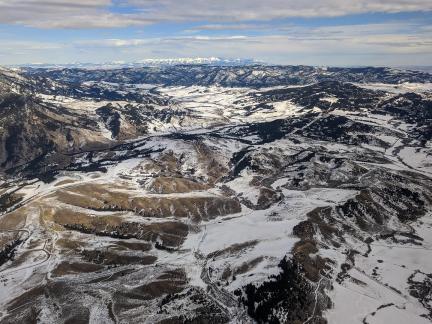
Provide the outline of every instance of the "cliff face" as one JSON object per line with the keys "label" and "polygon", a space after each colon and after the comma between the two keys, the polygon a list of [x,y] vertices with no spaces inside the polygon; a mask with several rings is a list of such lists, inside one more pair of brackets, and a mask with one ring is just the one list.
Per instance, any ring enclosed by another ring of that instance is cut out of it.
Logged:
{"label": "cliff face", "polygon": [[3,170],[30,162],[39,157],[43,157],[52,152],[69,153],[78,152],[82,150],[106,146],[106,140],[99,134],[98,125],[94,120],[72,112],[67,109],[44,102],[30,95],[23,95],[10,92],[0,94],[0,124],[2,129],[1,144],[1,166]]}

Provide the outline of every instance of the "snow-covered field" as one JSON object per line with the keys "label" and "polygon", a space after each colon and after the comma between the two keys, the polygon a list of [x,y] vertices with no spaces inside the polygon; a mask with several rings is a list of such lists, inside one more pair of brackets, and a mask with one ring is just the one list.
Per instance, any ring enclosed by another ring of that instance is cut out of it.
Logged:
{"label": "snow-covered field", "polygon": [[[20,199],[1,212],[0,221],[0,242],[15,242],[14,254],[0,265],[0,322],[14,323],[35,318],[44,323],[58,323],[72,303],[78,310],[87,309],[81,316],[91,323],[154,323],[166,320],[195,319],[202,305],[203,313],[221,315],[221,322],[252,323],[239,296],[246,297],[245,286],[255,285],[257,291],[281,273],[280,262],[285,257],[296,261],[305,286],[291,286],[292,294],[299,293],[299,287],[306,287],[315,305],[304,305],[304,323],[326,318],[330,324],[361,323],[428,323],[432,318],[431,288],[432,266],[431,260],[432,244],[431,198],[432,153],[430,140],[411,135],[417,126],[399,116],[366,109],[328,108],[341,102],[337,96],[325,94],[309,112],[292,100],[276,99],[262,106],[255,101],[264,89],[191,86],[138,85],[123,85],[125,93],[151,94],[167,100],[168,104],[140,104],[122,100],[115,102],[124,139],[106,149],[71,154],[71,166],[60,169],[46,182],[36,179],[2,182],[2,195],[8,193]],[[109,123],[95,112],[112,102],[39,94],[40,99],[94,119],[101,136],[111,143],[116,141]],[[430,94],[430,84],[360,84],[363,88],[387,91],[382,100],[407,92]],[[144,106],[144,119],[131,123],[130,114]],[[104,82],[103,87],[116,90],[122,85]],[[264,91],[296,88],[277,86]],[[144,124],[147,128],[144,134],[135,130]],[[95,82],[86,82],[85,86],[94,86]]]}

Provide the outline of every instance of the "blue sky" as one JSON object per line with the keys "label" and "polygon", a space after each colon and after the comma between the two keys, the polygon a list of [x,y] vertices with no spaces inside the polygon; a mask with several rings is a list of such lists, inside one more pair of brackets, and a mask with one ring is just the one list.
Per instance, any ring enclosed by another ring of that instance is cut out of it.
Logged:
{"label": "blue sky", "polygon": [[199,57],[253,58],[271,63],[287,64],[336,65],[342,66],[361,65],[432,65],[432,0],[320,0],[247,0],[224,0],[214,1],[192,0],[24,0],[0,0],[0,64],[100,62],[117,61],[133,62],[151,58]]}

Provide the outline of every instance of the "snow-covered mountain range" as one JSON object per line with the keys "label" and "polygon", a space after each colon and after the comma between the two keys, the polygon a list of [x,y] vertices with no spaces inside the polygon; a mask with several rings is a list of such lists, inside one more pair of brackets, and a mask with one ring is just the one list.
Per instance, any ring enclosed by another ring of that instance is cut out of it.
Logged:
{"label": "snow-covered mountain range", "polygon": [[264,63],[255,59],[233,58],[205,57],[186,57],[184,58],[147,59],[139,60],[134,62],[116,61],[101,63],[87,63],[79,62],[64,64],[36,63],[31,63],[19,65],[14,67],[49,68],[51,69],[56,68],[75,68],[95,70],[96,69],[111,69],[153,66],[188,65],[201,65],[224,66],[241,66],[258,64],[263,65]]}
{"label": "snow-covered mountain range", "polygon": [[432,240],[432,75],[424,72],[384,68],[324,68],[320,67],[219,64],[215,62],[143,62],[144,66],[99,68],[33,67],[0,70],[0,319],[1,323],[283,323],[429,323],[432,319],[432,264],[430,260]]}

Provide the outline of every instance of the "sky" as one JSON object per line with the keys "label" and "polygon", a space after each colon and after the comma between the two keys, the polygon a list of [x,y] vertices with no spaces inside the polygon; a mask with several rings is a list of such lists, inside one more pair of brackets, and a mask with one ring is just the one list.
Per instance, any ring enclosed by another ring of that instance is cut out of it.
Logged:
{"label": "sky", "polygon": [[79,62],[97,63],[112,62],[138,62],[145,59],[156,58],[210,57],[237,58],[251,58],[275,64],[350,66],[372,65],[379,66],[432,66],[432,0],[201,0],[0,0],[0,65],[35,63],[61,64]]}

